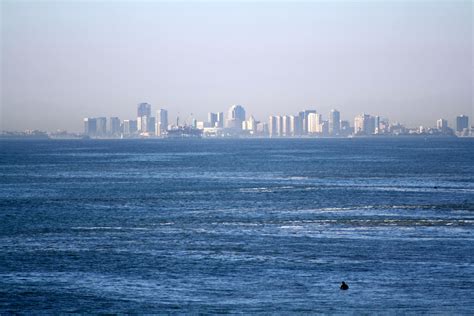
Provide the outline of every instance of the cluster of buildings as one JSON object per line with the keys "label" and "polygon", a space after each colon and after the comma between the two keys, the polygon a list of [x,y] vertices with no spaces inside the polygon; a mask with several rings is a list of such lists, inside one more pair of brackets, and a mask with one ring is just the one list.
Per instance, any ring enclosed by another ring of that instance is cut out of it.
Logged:
{"label": "cluster of buildings", "polygon": [[144,137],[159,136],[163,136],[167,133],[168,127],[168,114],[166,110],[161,109],[156,112],[156,116],[152,116],[151,105],[147,103],[140,103],[137,107],[137,117],[134,121],[129,119],[121,121],[118,117],[110,117],[108,125],[106,117],[84,118],[84,135],[91,137],[113,137],[135,137],[140,136]]}
{"label": "cluster of buildings", "polygon": [[252,115],[248,116],[243,106],[234,104],[228,111],[227,116],[223,116],[225,112],[209,113],[206,121],[194,120],[180,124],[179,116],[173,123],[168,120],[168,111],[164,109],[158,109],[153,117],[151,105],[147,103],[139,103],[137,107],[137,119],[129,119],[121,121],[118,117],[112,117],[108,119],[104,117],[84,118],[84,136],[94,138],[126,138],[149,137],[284,137],[344,137],[382,135],[417,135],[474,136],[474,127],[469,125],[469,120],[467,116],[463,115],[457,117],[455,130],[451,129],[445,119],[438,120],[435,127],[426,128],[422,126],[415,128],[408,128],[398,123],[390,123],[388,119],[382,117],[365,114],[358,115],[354,118],[353,125],[348,121],[342,120],[339,110],[331,110],[327,120],[315,110],[305,110],[293,115],[271,115],[267,121],[258,121]]}

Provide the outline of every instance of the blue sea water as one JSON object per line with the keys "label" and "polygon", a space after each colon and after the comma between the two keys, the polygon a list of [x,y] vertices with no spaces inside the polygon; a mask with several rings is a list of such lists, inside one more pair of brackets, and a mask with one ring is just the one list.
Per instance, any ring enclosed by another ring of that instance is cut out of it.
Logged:
{"label": "blue sea water", "polygon": [[[408,313],[473,314],[474,304],[474,139],[381,138],[377,139],[300,139],[184,140],[142,140],[0,141],[0,313],[249,313],[285,314]],[[338,289],[343,279],[351,286],[347,292]]]}

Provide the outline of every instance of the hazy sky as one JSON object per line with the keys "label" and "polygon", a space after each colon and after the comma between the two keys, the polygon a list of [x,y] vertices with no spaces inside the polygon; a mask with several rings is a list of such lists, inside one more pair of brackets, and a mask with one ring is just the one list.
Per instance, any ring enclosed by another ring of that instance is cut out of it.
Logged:
{"label": "hazy sky", "polygon": [[82,118],[88,116],[118,116],[123,119],[135,117],[137,102],[149,102],[156,109],[163,107],[169,110],[172,120],[179,112],[182,119],[193,117],[203,121],[209,111],[226,111],[233,104],[242,104],[249,114],[266,121],[269,114],[291,114],[306,108],[314,108],[326,118],[331,107],[339,109],[343,118],[352,121],[355,115],[362,112],[384,116],[411,126],[422,124],[432,126],[437,118],[443,117],[452,122],[457,114],[468,114],[473,123],[473,10],[471,1],[313,1],[300,2],[244,1],[239,2],[163,1],[5,1],[1,2],[1,129],[18,130],[33,128],[48,130],[63,129],[82,131]]}

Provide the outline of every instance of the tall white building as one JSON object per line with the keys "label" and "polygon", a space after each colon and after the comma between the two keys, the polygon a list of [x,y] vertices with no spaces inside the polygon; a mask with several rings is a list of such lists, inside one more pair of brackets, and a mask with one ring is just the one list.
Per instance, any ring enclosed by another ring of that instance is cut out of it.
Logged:
{"label": "tall white building", "polygon": [[448,124],[447,120],[443,119],[439,119],[438,121],[437,119],[437,125],[436,125],[438,130],[442,131],[446,131],[448,128]]}
{"label": "tall white building", "polygon": [[137,128],[139,133],[155,133],[155,119],[154,117],[144,116],[140,116],[142,117],[137,117]]}
{"label": "tall white building", "polygon": [[228,114],[227,127],[231,129],[240,130],[242,129],[242,122],[244,122],[246,117],[245,109],[240,105],[234,105],[229,109]]}
{"label": "tall white building", "polygon": [[282,134],[281,136],[287,136],[285,137],[291,136],[290,116],[285,115],[281,117],[282,124],[282,128],[281,126]]}
{"label": "tall white building", "polygon": [[136,134],[137,130],[137,121],[133,120],[124,120],[123,123],[123,135],[126,137],[132,136],[132,135]]}
{"label": "tall white building", "polygon": [[274,137],[278,136],[277,125],[277,117],[275,116],[271,116],[269,117],[268,126],[269,136],[272,137]]}
{"label": "tall white building", "polygon": [[281,116],[270,116],[268,125],[269,133],[270,137],[279,137],[283,136],[283,120]]}
{"label": "tall white building", "polygon": [[222,112],[218,112],[217,115],[216,127],[221,128],[225,127],[224,126],[224,113]]}
{"label": "tall white building", "polygon": [[256,133],[257,123],[254,117],[251,115],[247,121],[245,121],[245,127],[244,129],[248,131],[252,134]]}
{"label": "tall white building", "polygon": [[321,114],[315,113],[309,113],[307,117],[308,123],[308,133],[311,134],[321,133],[321,128],[322,118]]}
{"label": "tall white building", "polygon": [[306,111],[302,112],[303,116],[303,126],[302,131],[303,129],[303,134],[307,134],[310,133],[309,130],[309,120],[308,116],[311,114],[315,114],[318,112],[315,110],[304,110]]}
{"label": "tall white building", "polygon": [[280,115],[276,116],[276,126],[277,136],[282,137],[283,135],[283,121],[282,116],[278,116]]}
{"label": "tall white building", "polygon": [[373,117],[367,114],[360,114],[362,115],[357,115],[354,120],[354,134],[359,135],[370,135],[374,134],[376,130],[375,121],[375,117]]}
{"label": "tall white building", "polygon": [[156,112],[155,131],[155,132],[157,136],[161,136],[167,131],[168,127],[168,111],[164,109],[161,109]]}
{"label": "tall white building", "polygon": [[290,115],[289,118],[290,132],[289,136],[293,136],[297,135],[296,131],[298,122],[297,117]]}

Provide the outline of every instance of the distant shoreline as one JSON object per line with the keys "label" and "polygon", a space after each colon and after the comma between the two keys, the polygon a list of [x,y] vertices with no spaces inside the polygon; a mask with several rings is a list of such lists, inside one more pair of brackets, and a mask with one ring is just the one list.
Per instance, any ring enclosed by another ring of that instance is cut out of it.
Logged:
{"label": "distant shoreline", "polygon": [[295,137],[154,137],[142,138],[138,137],[134,138],[91,138],[69,137],[33,137],[23,136],[8,137],[0,136],[0,141],[25,141],[44,140],[59,141],[63,140],[88,141],[156,141],[183,140],[258,140],[326,140],[361,139],[474,139],[472,136],[467,136],[461,137],[453,135],[373,135],[369,136],[359,136],[337,137],[313,137],[309,136]]}

